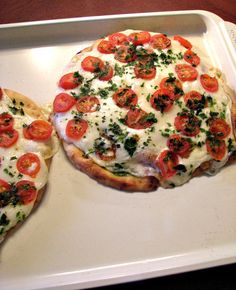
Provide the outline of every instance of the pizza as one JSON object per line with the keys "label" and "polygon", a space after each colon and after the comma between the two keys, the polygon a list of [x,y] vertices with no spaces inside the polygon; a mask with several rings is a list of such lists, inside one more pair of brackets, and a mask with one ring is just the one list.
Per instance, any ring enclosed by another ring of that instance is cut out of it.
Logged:
{"label": "pizza", "polygon": [[9,232],[24,221],[40,201],[45,190],[47,184],[50,161],[57,149],[58,145],[57,137],[52,126],[47,120],[46,116],[40,107],[39,107],[30,99],[12,90],[0,88],[0,183],[0,241],[1,243]]}
{"label": "pizza", "polygon": [[75,167],[100,183],[118,189],[129,191],[151,191],[160,187],[169,188],[184,184],[194,176],[204,174],[214,174],[226,164],[235,160],[235,150],[236,100],[235,95],[227,85],[223,75],[218,69],[213,68],[208,59],[207,54],[188,40],[179,35],[171,37],[164,34],[145,31],[125,30],[97,40],[89,47],[75,54],[58,80],[58,87],[53,104],[53,122],[68,157]]}

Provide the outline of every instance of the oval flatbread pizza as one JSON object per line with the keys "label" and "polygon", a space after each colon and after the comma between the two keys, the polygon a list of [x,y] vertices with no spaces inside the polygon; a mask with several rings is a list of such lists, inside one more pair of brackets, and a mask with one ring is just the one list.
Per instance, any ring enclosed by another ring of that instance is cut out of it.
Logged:
{"label": "oval flatbread pizza", "polygon": [[58,140],[53,128],[47,119],[41,108],[35,104],[32,100],[23,95],[8,89],[0,89],[0,182],[0,242],[2,242],[8,233],[21,224],[28,216],[40,201],[45,190],[48,178],[48,174],[50,162],[58,147]]}
{"label": "oval flatbread pizza", "polygon": [[93,45],[76,54],[68,65],[58,82],[58,88],[53,105],[53,122],[69,159],[77,168],[99,182],[111,187],[128,191],[149,191],[154,190],[159,186],[167,188],[181,185],[194,176],[205,173],[214,174],[230,160],[234,160],[236,145],[235,140],[236,106],[235,95],[226,85],[223,75],[208,62],[208,56],[188,40],[178,35],[170,37],[164,34],[145,31],[126,30],[121,32],[114,33],[102,39],[95,41]]}

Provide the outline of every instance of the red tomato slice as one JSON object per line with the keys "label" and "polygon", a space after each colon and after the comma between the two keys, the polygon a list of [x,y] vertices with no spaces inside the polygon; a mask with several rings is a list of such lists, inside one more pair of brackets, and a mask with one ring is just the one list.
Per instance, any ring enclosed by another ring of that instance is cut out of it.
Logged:
{"label": "red tomato slice", "polygon": [[156,91],[155,91],[153,95],[151,96],[150,101],[152,107],[162,113],[167,112],[172,108],[173,104],[175,98],[173,93],[170,91],[166,89],[160,89]]}
{"label": "red tomato slice", "polygon": [[77,141],[81,139],[84,135],[86,132],[88,128],[88,123],[86,120],[80,119],[72,119],[68,121],[66,128],[66,135],[71,139]]}
{"label": "red tomato slice", "polygon": [[61,77],[61,79],[59,81],[59,86],[64,89],[66,90],[71,89],[73,89],[77,87],[81,84],[81,81],[74,75],[76,74],[72,72],[72,73],[65,74],[65,75]]}
{"label": "red tomato slice", "polygon": [[229,125],[224,119],[216,118],[218,119],[213,119],[210,123],[210,129],[209,129],[212,134],[219,139],[223,139],[229,136],[231,130]]}
{"label": "red tomato slice", "polygon": [[108,36],[109,41],[114,45],[120,45],[128,42],[128,39],[126,35],[122,33],[118,33],[120,32],[116,33],[115,33]]}
{"label": "red tomato slice", "polygon": [[176,115],[174,123],[176,130],[180,132],[184,135],[189,137],[193,137],[200,133],[200,120],[195,116],[189,113],[184,113],[180,115]]}
{"label": "red tomato slice", "polygon": [[115,50],[114,58],[119,61],[123,63],[126,63],[134,61],[136,57],[134,49],[132,47],[125,45],[120,45],[122,46],[118,47],[116,51]]}
{"label": "red tomato slice", "polygon": [[183,91],[182,84],[177,78],[173,78],[167,77],[165,78],[163,78],[160,83],[160,88],[162,89],[166,89],[170,91],[174,94],[175,99],[179,99],[183,94]]}
{"label": "red tomato slice", "polygon": [[97,49],[100,53],[109,54],[113,53],[115,49],[115,47],[112,42],[111,42],[107,40],[103,40],[98,44]]}
{"label": "red tomato slice", "polygon": [[8,113],[4,112],[0,114],[0,132],[6,131],[14,128],[13,127],[14,120],[13,116]]}
{"label": "red tomato slice", "polygon": [[96,154],[101,160],[106,161],[111,161],[115,159],[116,157],[116,149],[115,145],[111,143],[111,141],[106,138],[103,137],[101,138],[96,139],[95,144],[95,152]]}
{"label": "red tomato slice", "polygon": [[121,88],[113,95],[113,99],[117,106],[121,107],[122,108],[130,109],[130,107],[134,106],[137,104],[138,100],[138,98],[135,92],[131,89],[125,89]]}
{"label": "red tomato slice", "polygon": [[216,138],[206,139],[206,145],[207,151],[212,157],[214,159],[219,161],[223,159],[225,155],[227,150],[225,141]]}
{"label": "red tomato slice", "polygon": [[32,153],[27,153],[23,155],[17,160],[17,161],[16,165],[19,172],[25,175],[32,176],[30,177],[35,178],[41,167],[40,164],[40,160],[38,156],[36,154]]}
{"label": "red tomato slice", "polygon": [[0,133],[0,147],[7,148],[11,147],[13,145],[17,142],[19,135],[17,131],[13,129],[9,130],[1,132]]}
{"label": "red tomato slice", "polygon": [[192,48],[192,44],[186,39],[181,36],[177,35],[175,35],[174,38],[174,40],[178,41],[181,45],[188,49],[191,49]]}
{"label": "red tomato slice", "polygon": [[129,41],[131,41],[134,45],[138,46],[136,45],[141,45],[149,42],[151,37],[150,33],[146,31],[140,31],[142,32],[137,32],[131,33],[128,37]]}
{"label": "red tomato slice", "polygon": [[161,152],[156,161],[156,166],[159,168],[161,176],[165,179],[167,179],[171,177],[176,174],[177,170],[175,168],[179,163],[178,156],[173,152],[169,150],[165,150]]}
{"label": "red tomato slice", "polygon": [[153,125],[154,121],[153,120],[149,120],[148,115],[149,117],[149,114],[143,110],[139,108],[131,108],[128,112],[125,119],[125,122],[128,127],[135,129],[145,129]]}
{"label": "red tomato slice", "polygon": [[152,36],[150,40],[151,46],[156,49],[164,49],[168,48],[171,44],[171,40],[169,38],[162,34],[156,34]]}
{"label": "red tomato slice", "polygon": [[191,152],[192,145],[190,140],[181,136],[177,134],[174,134],[170,136],[167,141],[167,145],[171,151],[183,158],[188,158]]}
{"label": "red tomato slice", "polygon": [[40,141],[44,141],[48,140],[51,136],[53,129],[51,124],[46,121],[42,120],[35,120],[30,124],[26,130],[27,132],[27,136],[31,136],[32,141],[33,140]]}
{"label": "red tomato slice", "polygon": [[188,92],[185,96],[184,94],[184,100],[186,105],[189,109],[194,110],[202,109],[207,106],[207,101],[206,103],[205,97],[198,92],[193,90],[193,91]]}
{"label": "red tomato slice", "polygon": [[28,128],[28,126],[24,127],[23,128],[23,132],[24,138],[28,139],[29,140],[33,139],[32,138],[28,131],[29,126]]}
{"label": "red tomato slice", "polygon": [[197,54],[190,50],[187,50],[184,54],[183,58],[184,58],[185,61],[189,63],[193,66],[196,67],[200,62],[200,58]]}
{"label": "red tomato slice", "polygon": [[136,78],[140,78],[142,79],[149,80],[155,78],[156,74],[156,68],[153,66],[148,65],[148,63],[143,63],[145,64],[138,63],[140,64],[136,64],[134,68],[134,71]]}
{"label": "red tomato slice", "polygon": [[84,58],[81,63],[82,68],[86,71],[93,72],[97,72],[101,71],[104,67],[104,63],[103,62],[100,58],[92,56],[88,56]]}
{"label": "red tomato slice", "polygon": [[142,48],[136,51],[136,59],[139,63],[144,65],[150,63],[152,61],[153,57],[154,50],[150,48],[146,49]]}
{"label": "red tomato slice", "polygon": [[179,79],[184,82],[185,81],[193,81],[197,79],[198,75],[198,74],[197,70],[193,67],[187,64],[179,64],[175,66],[175,70]]}
{"label": "red tomato slice", "polygon": [[26,205],[32,202],[36,199],[37,195],[37,190],[34,183],[30,181],[26,180],[22,180],[16,183],[17,192],[17,195],[20,197],[20,201],[25,205]]}
{"label": "red tomato slice", "polygon": [[218,82],[216,78],[214,77],[212,77],[207,74],[202,74],[200,77],[200,81],[202,86],[205,90],[210,92],[214,92],[218,91]]}
{"label": "red tomato slice", "polygon": [[79,112],[84,113],[91,113],[99,110],[100,106],[100,104],[98,98],[94,96],[83,96],[85,97],[81,97],[77,102],[76,107]]}
{"label": "red tomato slice", "polygon": [[70,110],[74,105],[76,102],[75,98],[68,94],[64,93],[59,93],[55,98],[53,104],[53,111],[56,113],[66,112]]}
{"label": "red tomato slice", "polygon": [[100,72],[99,80],[106,81],[110,81],[108,80],[112,79],[113,75],[113,68],[109,65],[105,65],[105,66]]}
{"label": "red tomato slice", "polygon": [[10,190],[11,186],[9,183],[2,179],[0,179],[0,193],[2,193]]}

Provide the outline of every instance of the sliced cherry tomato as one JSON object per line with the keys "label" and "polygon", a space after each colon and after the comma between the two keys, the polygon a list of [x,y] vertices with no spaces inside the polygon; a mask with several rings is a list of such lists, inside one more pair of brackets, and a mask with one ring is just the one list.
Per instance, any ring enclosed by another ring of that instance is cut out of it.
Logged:
{"label": "sliced cherry tomato", "polygon": [[63,75],[59,81],[59,86],[64,89],[66,90],[71,89],[73,89],[77,87],[81,84],[81,78],[77,76],[76,72],[72,72],[72,73],[65,74],[64,77]]}
{"label": "sliced cherry tomato", "polygon": [[148,113],[143,110],[139,108],[131,108],[128,112],[125,119],[125,124],[129,127],[135,129],[145,129],[153,125],[156,121],[153,114]]}
{"label": "sliced cherry tomato", "polygon": [[11,129],[6,131],[0,132],[0,147],[7,148],[11,147],[13,145],[17,142],[19,136],[18,132],[14,129]]}
{"label": "sliced cherry tomato", "polygon": [[159,168],[161,176],[165,179],[167,179],[171,177],[176,174],[177,170],[175,168],[179,163],[178,156],[173,152],[169,150],[165,150],[161,152],[156,161],[156,166]]}
{"label": "sliced cherry tomato", "polygon": [[174,40],[178,41],[181,45],[188,49],[191,49],[192,48],[192,44],[186,39],[181,36],[177,35],[175,35],[174,38]]}
{"label": "sliced cherry tomato", "polygon": [[166,89],[170,91],[174,94],[175,99],[178,99],[183,95],[183,91],[182,84],[177,78],[173,77],[165,77],[167,78],[163,78],[160,83],[160,88],[162,89]]}
{"label": "sliced cherry tomato", "polygon": [[185,61],[189,63],[193,66],[196,67],[200,62],[200,58],[197,54],[190,50],[187,50],[184,54],[183,58],[184,58]]}
{"label": "sliced cherry tomato", "polygon": [[20,198],[20,201],[25,205],[26,205],[32,202],[36,199],[37,195],[37,190],[35,186],[34,182],[32,182],[28,180],[22,180],[16,183],[17,192],[17,194]]}
{"label": "sliced cherry tomato", "polygon": [[147,64],[152,62],[154,54],[154,50],[150,48],[146,49],[142,47],[140,49],[136,50],[136,59],[139,63],[143,64]]}
{"label": "sliced cherry tomato", "polygon": [[83,96],[85,97],[81,97],[77,102],[76,107],[79,112],[84,113],[91,113],[99,110],[100,106],[100,104],[98,98],[94,96]]}
{"label": "sliced cherry tomato", "polygon": [[29,133],[28,129],[29,127],[28,126],[24,126],[23,129],[23,134],[25,139],[31,140],[32,138],[30,134]]}
{"label": "sliced cherry tomato", "polygon": [[113,76],[113,68],[109,65],[105,65],[105,67],[100,71],[99,76],[99,80],[105,81],[109,81]]}
{"label": "sliced cherry tomato", "polygon": [[122,46],[118,47],[116,51],[115,50],[114,58],[119,61],[123,63],[126,63],[134,61],[136,57],[134,48],[130,46],[124,45],[120,45]]}
{"label": "sliced cherry tomato", "polygon": [[214,92],[218,91],[218,82],[216,78],[214,77],[212,77],[207,74],[202,74],[200,77],[200,81],[202,86],[205,90],[210,92]]}
{"label": "sliced cherry tomato", "polygon": [[119,33],[115,33],[108,36],[109,41],[114,45],[120,45],[128,42],[128,38],[125,34],[118,32]]}
{"label": "sliced cherry tomato", "polygon": [[113,53],[115,49],[115,47],[111,41],[106,40],[102,40],[98,45],[97,48],[100,53],[109,54]]}
{"label": "sliced cherry tomato", "polygon": [[3,93],[1,86],[0,89],[0,101],[2,99]]}
{"label": "sliced cherry tomato", "polygon": [[25,135],[24,133],[25,138],[30,137],[28,136],[32,137],[30,139],[38,141],[44,141],[48,140],[51,136],[53,129],[51,124],[46,121],[42,120],[36,120],[26,127],[24,131],[27,131]]}
{"label": "sliced cherry tomato", "polygon": [[193,81],[197,79],[198,75],[198,74],[197,70],[193,67],[187,64],[179,64],[175,66],[175,70],[179,79],[184,82],[185,81]]}
{"label": "sliced cherry tomato", "polygon": [[152,36],[150,40],[151,46],[156,49],[164,49],[168,48],[171,44],[171,40],[166,36],[163,34],[156,34]]}
{"label": "sliced cherry tomato", "polygon": [[200,121],[197,117],[190,113],[186,112],[187,113],[182,113],[176,116],[175,119],[174,123],[176,130],[180,132],[184,135],[189,137],[193,137],[200,133],[200,126],[201,122]]}
{"label": "sliced cherry tomato", "polygon": [[111,141],[104,137],[101,137],[95,140],[95,151],[96,155],[102,160],[105,161],[111,161],[115,159],[116,157],[116,149],[115,145],[111,143]]}
{"label": "sliced cherry tomato", "polygon": [[146,31],[140,31],[142,32],[137,32],[131,33],[128,37],[128,38],[133,44],[137,46],[137,45],[141,45],[149,42],[151,37],[150,33]]}
{"label": "sliced cherry tomato", "polygon": [[225,155],[227,150],[225,141],[215,138],[210,138],[206,140],[206,145],[207,151],[212,157],[214,159],[219,161],[223,159]]}
{"label": "sliced cherry tomato", "polygon": [[140,78],[142,79],[149,80],[155,78],[156,74],[156,68],[148,63],[138,63],[140,64],[136,64],[134,68],[134,71],[136,78]]}
{"label": "sliced cherry tomato", "polygon": [[10,190],[11,187],[9,183],[2,179],[0,179],[0,193],[2,193]]}
{"label": "sliced cherry tomato", "polygon": [[76,102],[75,98],[72,96],[68,94],[64,93],[59,93],[55,98],[53,104],[53,111],[56,113],[66,112],[70,110],[74,105]]}
{"label": "sliced cherry tomato", "polygon": [[104,67],[104,63],[103,62],[100,58],[92,56],[88,56],[84,58],[81,63],[82,68],[86,71],[93,72],[97,72],[101,71]]}
{"label": "sliced cherry tomato", "polygon": [[202,109],[207,106],[207,102],[205,96],[200,94],[199,92],[193,90],[193,91],[188,92],[185,96],[184,94],[184,100],[187,107],[192,110],[197,110]]}
{"label": "sliced cherry tomato", "polygon": [[30,177],[35,178],[41,167],[40,164],[40,160],[38,156],[36,154],[32,153],[26,153],[18,158],[16,165],[19,172],[25,175],[32,176]]}
{"label": "sliced cherry tomato", "polygon": [[223,139],[229,136],[231,130],[229,125],[224,119],[216,118],[217,119],[213,119],[210,123],[210,129],[209,129],[212,134],[219,139]]}
{"label": "sliced cherry tomato", "polygon": [[88,128],[88,123],[86,120],[80,119],[72,119],[68,121],[66,128],[66,135],[71,139],[77,141],[81,139],[84,135],[86,132]]}
{"label": "sliced cherry tomato", "polygon": [[188,158],[190,154],[192,146],[191,143],[190,139],[186,138],[183,137],[177,134],[174,134],[170,136],[167,141],[167,145],[171,151],[183,158]]}
{"label": "sliced cherry tomato", "polygon": [[155,91],[153,95],[151,96],[150,101],[152,107],[162,113],[167,112],[172,108],[173,104],[175,98],[173,93],[170,91],[166,89],[160,89],[156,91]]}
{"label": "sliced cherry tomato", "polygon": [[0,132],[6,131],[12,129],[13,127],[14,120],[13,116],[6,112],[4,112],[0,114]]}
{"label": "sliced cherry tomato", "polygon": [[125,88],[121,88],[113,95],[113,99],[117,106],[121,107],[122,108],[130,109],[131,107],[136,105],[138,101],[138,98],[136,93],[131,89]]}

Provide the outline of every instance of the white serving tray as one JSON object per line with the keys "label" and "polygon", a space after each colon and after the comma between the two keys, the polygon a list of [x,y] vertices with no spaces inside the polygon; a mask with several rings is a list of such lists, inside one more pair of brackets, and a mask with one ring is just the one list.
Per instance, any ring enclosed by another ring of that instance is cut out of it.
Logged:
{"label": "white serving tray", "polygon": [[[18,231],[7,240],[0,249],[0,289],[65,289],[86,288],[160,276],[236,262],[236,193],[235,164],[224,169],[216,176],[195,178],[183,186],[168,190],[160,189],[155,192],[130,194],[108,188],[98,184],[85,175],[74,169],[66,159],[61,149],[53,160],[47,192],[39,207]],[[63,68],[74,54],[102,35],[129,28],[163,32],[169,35],[180,34],[189,38],[207,52],[213,65],[219,67],[225,74],[231,87],[236,91],[236,61],[234,47],[227,32],[224,21],[214,14],[204,11],[180,11],[176,12],[150,13],[94,17],[2,25],[0,27],[0,86],[10,88],[29,96],[42,105],[53,100],[57,81]]]}

